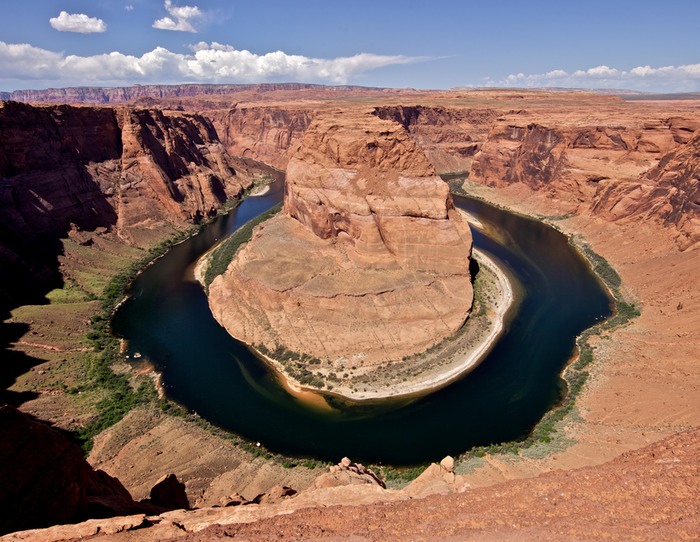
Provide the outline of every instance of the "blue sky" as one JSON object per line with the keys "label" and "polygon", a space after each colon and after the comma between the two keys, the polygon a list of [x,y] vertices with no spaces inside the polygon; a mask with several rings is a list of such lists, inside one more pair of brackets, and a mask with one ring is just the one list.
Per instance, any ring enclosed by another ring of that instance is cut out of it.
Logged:
{"label": "blue sky", "polygon": [[478,1],[418,0],[299,0],[295,1],[205,0],[26,0],[7,2],[0,24],[0,90],[88,85],[111,86],[139,83],[192,83],[307,82],[417,88],[443,88],[476,86],[622,88],[646,91],[700,91],[700,0],[635,1],[509,0]]}

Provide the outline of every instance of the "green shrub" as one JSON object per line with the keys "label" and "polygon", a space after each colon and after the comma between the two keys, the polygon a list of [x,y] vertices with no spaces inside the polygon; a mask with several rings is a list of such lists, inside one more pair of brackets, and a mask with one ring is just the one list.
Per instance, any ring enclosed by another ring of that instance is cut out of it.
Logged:
{"label": "green shrub", "polygon": [[251,239],[254,228],[259,224],[273,216],[281,210],[281,203],[250,221],[223,240],[210,252],[204,276],[204,283],[207,288],[216,277],[224,273],[233,258],[240,247]]}

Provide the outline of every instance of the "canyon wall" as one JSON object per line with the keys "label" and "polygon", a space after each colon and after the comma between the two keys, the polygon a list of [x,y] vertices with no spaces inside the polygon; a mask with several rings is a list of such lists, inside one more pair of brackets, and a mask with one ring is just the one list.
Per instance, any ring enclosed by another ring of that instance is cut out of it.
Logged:
{"label": "canyon wall", "polygon": [[6,101],[0,107],[0,260],[2,264],[0,287],[6,299],[14,291],[30,289],[32,281],[52,286],[58,279],[56,255],[61,251],[60,240],[73,228],[111,233],[124,243],[146,248],[191,223],[214,213],[227,199],[239,196],[252,183],[249,165],[228,155],[209,120],[197,114],[165,113],[159,110],[57,106],[38,107]]}
{"label": "canyon wall", "polygon": [[374,114],[383,119],[393,120],[403,125],[426,154],[439,173],[460,173],[470,171],[474,156],[479,152],[489,133],[491,125],[498,116],[498,112],[492,109],[459,109],[440,106],[404,105],[375,107]]}
{"label": "canyon wall", "polygon": [[223,144],[233,156],[252,157],[276,168],[284,170],[294,150],[301,140],[302,135],[317,112],[309,108],[274,106],[254,106],[250,107],[234,107],[229,110],[208,112]]}
{"label": "canyon wall", "polygon": [[676,230],[678,246],[683,250],[700,242],[700,183],[698,171],[698,141],[700,137],[700,120],[691,118],[650,118],[620,114],[600,119],[594,123],[580,117],[538,120],[536,115],[502,118],[493,125],[479,153],[475,156],[469,178],[473,181],[500,188],[521,184],[533,191],[543,192],[570,214],[591,213],[610,221],[657,220]]}

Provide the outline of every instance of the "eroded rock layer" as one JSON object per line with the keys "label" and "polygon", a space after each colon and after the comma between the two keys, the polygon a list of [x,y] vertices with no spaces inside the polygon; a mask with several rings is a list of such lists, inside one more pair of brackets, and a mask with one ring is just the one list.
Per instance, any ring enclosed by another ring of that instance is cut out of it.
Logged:
{"label": "eroded rock layer", "polygon": [[361,113],[319,117],[310,126],[288,165],[284,212],[258,228],[251,242],[238,253],[224,275],[216,278],[209,287],[210,304],[217,320],[233,335],[247,343],[273,349],[280,347],[325,359],[361,365],[396,360],[425,349],[456,331],[469,315],[473,298],[469,270],[472,241],[469,228],[454,208],[448,187],[437,175],[432,165],[400,124]]}
{"label": "eroded rock layer", "polygon": [[[228,155],[210,121],[197,114],[168,113],[155,109],[76,107],[66,105],[38,107],[14,102],[0,103],[0,275],[3,284],[25,284],[27,276],[46,285],[57,277],[56,255],[61,252],[59,238],[65,238],[71,229],[109,231],[126,244],[148,247],[203,217],[214,213],[228,199],[239,195],[252,181],[243,162]],[[0,285],[0,302],[5,293]]]}

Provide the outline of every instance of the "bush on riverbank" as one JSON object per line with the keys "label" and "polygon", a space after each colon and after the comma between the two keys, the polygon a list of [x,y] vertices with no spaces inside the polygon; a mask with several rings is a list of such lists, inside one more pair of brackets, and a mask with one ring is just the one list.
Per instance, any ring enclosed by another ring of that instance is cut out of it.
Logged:
{"label": "bush on riverbank", "polygon": [[212,250],[208,253],[204,277],[205,288],[208,288],[212,281],[218,276],[224,273],[238,250],[242,245],[251,239],[253,230],[257,225],[270,218],[280,211],[282,204],[278,204],[269,210],[250,221],[227,237]]}
{"label": "bush on riverbank", "polygon": [[80,384],[69,390],[69,393],[76,394],[88,391],[102,397],[95,405],[96,415],[85,425],[74,432],[86,455],[91,450],[94,437],[102,431],[118,422],[134,407],[157,403],[157,393],[151,378],[137,377],[131,382],[128,374],[114,372],[114,364],[120,361],[119,340],[111,334],[110,325],[111,318],[116,308],[125,296],[131,283],[146,266],[169,250],[173,246],[193,234],[196,228],[183,231],[151,248],[144,257],[129,264],[124,270],[112,277],[104,289],[101,298],[101,311],[91,318],[91,328],[86,336],[92,346],[93,350],[85,355],[83,366],[84,372]]}

